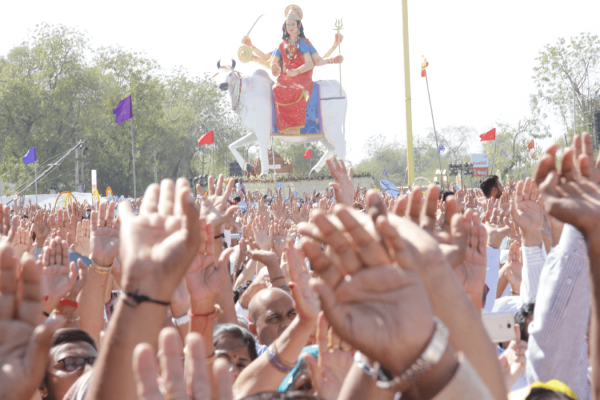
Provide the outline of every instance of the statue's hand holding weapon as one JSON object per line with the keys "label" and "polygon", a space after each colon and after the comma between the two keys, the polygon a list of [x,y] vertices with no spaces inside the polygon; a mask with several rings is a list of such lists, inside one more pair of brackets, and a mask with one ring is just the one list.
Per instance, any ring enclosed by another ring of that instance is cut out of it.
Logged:
{"label": "statue's hand holding weapon", "polygon": [[244,36],[242,40],[242,42],[243,44],[248,46],[253,47],[252,42],[249,36]]}

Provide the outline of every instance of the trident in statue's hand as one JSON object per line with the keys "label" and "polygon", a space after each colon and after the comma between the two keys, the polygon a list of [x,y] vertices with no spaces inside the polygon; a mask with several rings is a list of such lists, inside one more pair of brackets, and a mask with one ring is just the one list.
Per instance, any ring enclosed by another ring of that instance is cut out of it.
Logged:
{"label": "trident in statue's hand", "polygon": [[[337,30],[337,35],[336,39],[340,40],[339,39],[339,34],[341,29],[343,29],[343,24],[342,19],[336,19],[335,25],[335,29],[333,30]],[[339,63],[340,77],[340,98],[342,95],[342,81],[341,66],[341,62]],[[339,53],[341,56],[341,40],[338,45]]]}

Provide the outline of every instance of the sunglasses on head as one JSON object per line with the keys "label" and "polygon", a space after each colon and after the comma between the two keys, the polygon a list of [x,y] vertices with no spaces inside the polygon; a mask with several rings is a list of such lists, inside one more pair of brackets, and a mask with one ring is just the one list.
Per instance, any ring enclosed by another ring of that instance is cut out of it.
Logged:
{"label": "sunglasses on head", "polygon": [[96,358],[97,357],[79,357],[71,356],[62,359],[58,361],[58,363],[63,362],[64,366],[67,371],[74,371],[84,369],[87,362],[92,367]]}

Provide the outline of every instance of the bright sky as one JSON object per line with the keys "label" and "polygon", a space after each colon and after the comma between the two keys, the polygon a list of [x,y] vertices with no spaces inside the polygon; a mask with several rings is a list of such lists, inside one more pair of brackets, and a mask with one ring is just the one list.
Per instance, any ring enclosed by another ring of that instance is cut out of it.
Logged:
{"label": "bright sky", "polygon": [[[600,2],[587,0],[558,1],[554,0],[508,0],[495,2],[476,0],[408,0],[413,126],[414,135],[424,135],[432,125],[424,77],[420,77],[421,56],[425,55],[429,62],[428,75],[437,129],[452,125],[471,125],[481,134],[500,121],[515,124],[529,113],[529,96],[536,91],[532,79],[535,58],[544,45],[585,32],[599,33]],[[216,72],[216,61],[236,58],[241,40],[259,15],[266,14],[257,24],[250,36],[255,46],[267,53],[280,43],[286,1],[137,1],[29,0],[22,2],[4,2],[0,25],[0,54],[6,55],[10,49],[27,38],[27,32],[42,22],[76,27],[87,32],[93,46],[120,46],[129,50],[145,52],[148,57],[155,59],[166,69],[182,65],[193,75]],[[367,137],[378,133],[406,141],[404,91],[401,2],[397,0],[360,2],[306,1],[295,0],[303,11],[306,34],[323,56],[333,43],[335,18],[343,18],[345,39],[341,46],[345,61],[342,66],[342,83],[348,95],[349,107],[346,124],[347,158],[356,163],[365,156],[361,150]],[[314,79],[339,79],[338,65],[316,68]],[[247,73],[261,67],[254,63],[244,64],[238,63],[238,70]],[[474,137],[472,147],[476,151],[478,138]],[[553,134],[560,134],[557,124]]]}

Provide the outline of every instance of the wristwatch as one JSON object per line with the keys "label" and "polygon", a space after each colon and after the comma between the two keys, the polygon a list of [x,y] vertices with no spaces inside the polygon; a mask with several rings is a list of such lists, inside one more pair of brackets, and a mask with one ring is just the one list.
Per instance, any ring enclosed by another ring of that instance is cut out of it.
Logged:
{"label": "wristwatch", "polygon": [[369,365],[358,351],[355,353],[354,360],[364,373],[376,380],[376,384],[379,388],[397,391],[397,388],[404,387],[408,384],[413,382],[416,378],[434,366],[439,362],[446,350],[448,344],[449,330],[437,317],[433,317],[436,327],[432,338],[427,347],[417,360],[403,372],[400,376],[394,377],[380,367],[379,363],[375,363],[375,367]]}
{"label": "wristwatch", "polygon": [[187,313],[182,316],[177,318],[171,318],[172,322],[173,322],[174,326],[178,327],[190,322],[190,317]]}

